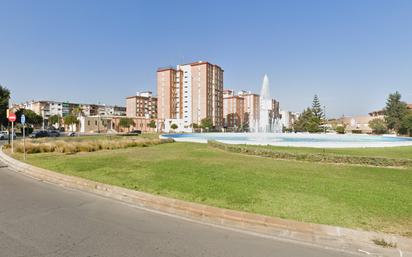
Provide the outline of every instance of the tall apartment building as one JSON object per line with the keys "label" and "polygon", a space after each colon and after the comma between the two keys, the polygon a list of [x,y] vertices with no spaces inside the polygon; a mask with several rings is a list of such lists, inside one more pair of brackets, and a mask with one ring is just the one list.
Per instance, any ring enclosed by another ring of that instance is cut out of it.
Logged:
{"label": "tall apartment building", "polygon": [[131,96],[126,98],[126,116],[129,117],[135,117],[156,118],[157,116],[157,98],[152,96],[152,92],[148,91],[144,92],[137,92],[136,96]]}
{"label": "tall apartment building", "polygon": [[260,111],[260,96],[257,94],[255,94],[250,91],[239,91],[238,95],[242,97],[244,100],[244,102],[245,124],[251,125],[250,124],[259,119]]}
{"label": "tall apartment building", "polygon": [[280,118],[280,106],[278,101],[274,99],[272,99],[272,112],[273,118]]}
{"label": "tall apartment building", "polygon": [[[244,127],[242,128],[252,127],[256,125],[256,121],[260,119],[260,107],[261,99],[260,95],[252,93],[251,91],[239,91],[237,95],[233,90],[224,90],[223,99],[224,97],[224,126],[228,128],[237,128]],[[270,106],[270,110],[268,114],[270,120],[276,119],[281,117],[279,109],[279,102],[274,99],[271,99]]]}
{"label": "tall apartment building", "polygon": [[244,102],[245,102],[243,97],[233,94],[235,93],[231,90],[224,90],[223,99],[223,104],[224,108],[223,112],[224,118],[224,127],[229,128],[238,128],[243,127],[245,120]]}
{"label": "tall apartment building", "polygon": [[179,65],[175,68],[170,67],[158,69],[157,74],[158,112],[158,118],[164,120],[164,130],[168,132],[172,123],[176,124],[179,131],[192,131],[192,124],[200,124],[202,119],[206,118],[210,118],[217,129],[223,126],[223,69],[216,65],[206,62],[199,61],[194,63]]}

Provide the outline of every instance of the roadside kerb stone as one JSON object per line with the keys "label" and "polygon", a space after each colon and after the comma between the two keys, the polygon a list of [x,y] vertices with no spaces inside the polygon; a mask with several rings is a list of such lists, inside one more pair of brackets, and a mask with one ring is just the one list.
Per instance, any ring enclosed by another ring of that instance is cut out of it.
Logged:
{"label": "roadside kerb stone", "polygon": [[13,170],[22,173],[36,179],[59,185],[65,187],[93,193],[99,195],[143,207],[150,208],[174,215],[180,215],[195,220],[212,223],[263,234],[333,248],[357,253],[359,248],[379,255],[375,256],[400,256],[398,249],[390,249],[377,246],[372,242],[372,239],[384,239],[389,242],[395,242],[399,249],[403,250],[403,257],[412,256],[412,239],[395,235],[374,232],[370,232],[325,225],[308,223],[231,210],[204,205],[155,195],[96,182],[81,178],[66,175],[33,166],[19,161],[7,155],[0,148],[0,159]]}

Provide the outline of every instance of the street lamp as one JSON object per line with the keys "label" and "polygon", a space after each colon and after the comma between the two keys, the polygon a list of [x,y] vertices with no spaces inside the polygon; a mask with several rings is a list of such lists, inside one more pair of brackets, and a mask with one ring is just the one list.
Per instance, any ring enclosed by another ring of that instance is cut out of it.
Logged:
{"label": "street lamp", "polygon": [[324,132],[326,135],[326,127],[327,123],[326,112],[326,107],[324,104],[323,108],[324,106],[324,112],[325,122],[326,120],[324,127]]}
{"label": "street lamp", "polygon": [[[11,141],[10,136],[11,132],[10,134],[10,123],[8,120],[8,134],[9,134],[8,139],[8,143],[10,146]],[[9,94],[8,99],[8,110],[7,117],[8,119],[8,115],[11,108],[11,102],[10,100],[11,98]]]}
{"label": "street lamp", "polygon": [[45,117],[44,110],[44,106],[41,107],[42,115],[42,130],[46,129],[45,128]]}

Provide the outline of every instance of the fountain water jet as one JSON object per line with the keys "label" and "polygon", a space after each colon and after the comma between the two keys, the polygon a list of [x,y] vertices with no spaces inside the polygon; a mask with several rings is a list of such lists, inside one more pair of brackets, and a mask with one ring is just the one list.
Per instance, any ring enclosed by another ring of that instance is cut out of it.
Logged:
{"label": "fountain water jet", "polygon": [[276,117],[273,109],[272,99],[270,95],[269,80],[266,74],[264,75],[260,97],[260,107],[258,119],[254,120],[251,127],[251,131],[257,133],[282,133],[282,125],[280,121],[279,117]]}

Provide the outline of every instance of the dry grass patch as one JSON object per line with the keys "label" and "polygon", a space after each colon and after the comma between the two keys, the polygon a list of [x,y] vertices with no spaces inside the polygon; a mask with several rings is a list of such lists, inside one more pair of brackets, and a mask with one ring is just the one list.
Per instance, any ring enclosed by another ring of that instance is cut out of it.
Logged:
{"label": "dry grass patch", "polygon": [[[53,152],[60,153],[95,152],[95,151],[104,150],[119,149],[133,147],[143,147],[173,142],[173,140],[167,139],[139,138],[141,137],[118,137],[116,138],[107,137],[103,138],[98,138],[86,140],[68,140],[60,139],[52,140],[48,139],[36,140],[26,140],[25,146],[27,154],[40,153],[49,153]],[[24,151],[23,141],[16,141],[14,145],[14,151],[17,153],[23,153]],[[5,145],[6,149],[10,147],[9,145]]]}

